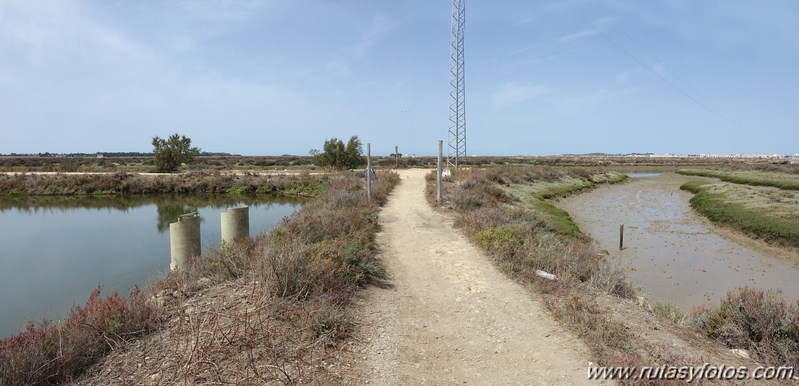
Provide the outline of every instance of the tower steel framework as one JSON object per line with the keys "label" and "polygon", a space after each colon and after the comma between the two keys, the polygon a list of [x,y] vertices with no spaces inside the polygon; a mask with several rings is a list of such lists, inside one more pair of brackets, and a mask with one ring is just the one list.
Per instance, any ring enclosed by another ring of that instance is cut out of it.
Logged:
{"label": "tower steel framework", "polygon": [[465,97],[464,46],[465,14],[466,0],[453,0],[452,9],[450,59],[450,100],[448,143],[447,168],[453,167],[457,170],[466,156],[466,130]]}

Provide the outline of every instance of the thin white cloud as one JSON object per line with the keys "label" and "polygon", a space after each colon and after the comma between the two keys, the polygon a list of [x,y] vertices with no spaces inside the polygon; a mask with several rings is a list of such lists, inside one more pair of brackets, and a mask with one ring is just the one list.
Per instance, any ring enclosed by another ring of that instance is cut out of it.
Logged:
{"label": "thin white cloud", "polygon": [[591,28],[586,29],[582,30],[566,35],[562,36],[558,39],[558,43],[566,43],[591,37],[599,33],[604,30],[609,26],[616,22],[617,19],[613,17],[604,17],[596,20],[591,23]]}
{"label": "thin white cloud", "polygon": [[517,55],[525,52],[529,50],[535,46],[526,46],[514,50],[510,52],[509,51],[509,55]]}
{"label": "thin white cloud", "polygon": [[659,63],[652,66],[652,71],[658,75],[661,76],[665,76],[667,72],[665,65],[661,63]]}
{"label": "thin white cloud", "polygon": [[617,82],[621,84],[625,84],[631,81],[633,77],[633,73],[629,71],[625,70],[618,72],[615,77],[616,81]]}
{"label": "thin white cloud", "polygon": [[92,9],[81,2],[57,1],[45,2],[8,0],[0,2],[0,41],[5,40],[13,44],[18,54],[44,64],[51,64],[53,60],[71,61],[82,60],[94,61],[115,58],[133,58],[140,59],[150,54],[151,50],[143,43],[133,38],[111,24],[103,21]]}
{"label": "thin white cloud", "polygon": [[382,40],[397,26],[397,21],[389,19],[381,15],[377,15],[372,18],[370,26],[361,34],[355,44],[345,49],[336,57],[328,62],[326,69],[342,77],[350,77],[353,72],[352,67],[354,63],[367,57],[378,44]]}
{"label": "thin white cloud", "polygon": [[544,57],[536,58],[528,60],[524,63],[527,64],[531,65],[533,64],[537,64],[553,60],[558,58],[562,56],[564,54],[555,54]]}
{"label": "thin white cloud", "polygon": [[189,17],[214,22],[236,22],[248,19],[259,12],[265,9],[271,9],[291,2],[284,0],[208,0],[204,1],[190,0],[182,0],[177,5],[178,9],[183,12]]}
{"label": "thin white cloud", "polygon": [[538,84],[533,85],[527,84],[521,84],[514,82],[509,82],[498,87],[491,97],[495,107],[500,108],[506,108],[526,101],[530,99],[540,97],[547,94],[551,91],[547,86]]}
{"label": "thin white cloud", "polygon": [[563,36],[558,39],[558,43],[566,43],[586,38],[596,35],[599,32],[595,29],[586,29]]}
{"label": "thin white cloud", "polygon": [[559,104],[561,110],[567,113],[579,112],[580,111],[593,106],[604,104],[625,96],[634,94],[638,92],[638,88],[633,87],[631,88],[603,88],[586,95],[580,95],[567,97],[562,99]]}
{"label": "thin white cloud", "polygon": [[354,56],[359,59],[365,57],[377,44],[381,40],[387,35],[389,31],[397,25],[396,21],[392,21],[381,15],[377,15],[372,20],[370,28],[363,33],[355,46],[351,50]]}

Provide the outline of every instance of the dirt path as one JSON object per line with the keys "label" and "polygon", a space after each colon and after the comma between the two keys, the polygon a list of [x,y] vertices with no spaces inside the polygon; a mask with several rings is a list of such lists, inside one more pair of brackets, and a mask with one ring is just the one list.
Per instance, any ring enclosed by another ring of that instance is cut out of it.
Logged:
{"label": "dirt path", "polygon": [[540,301],[496,269],[487,257],[452,226],[450,218],[432,210],[424,197],[426,170],[408,170],[400,173],[402,180],[379,217],[383,228],[378,240],[383,249],[382,259],[391,275],[392,289],[373,288],[366,291],[361,307],[366,345],[360,357],[370,384],[385,385],[454,384],[528,385],[585,384],[590,353],[585,345],[551,318]]}

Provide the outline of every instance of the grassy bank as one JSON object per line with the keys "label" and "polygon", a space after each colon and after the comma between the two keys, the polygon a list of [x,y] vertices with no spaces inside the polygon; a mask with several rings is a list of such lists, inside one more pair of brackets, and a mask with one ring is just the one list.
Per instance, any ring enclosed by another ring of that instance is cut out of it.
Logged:
{"label": "grassy bank", "polygon": [[[83,307],[76,307],[62,323],[44,321],[29,325],[26,332],[0,341],[0,385],[25,384],[40,385],[74,381],[87,371],[99,377],[99,381],[87,380],[87,384],[139,384],[144,381],[161,384],[208,382],[262,384],[278,381],[285,384],[327,382],[336,378],[331,369],[342,346],[346,344],[352,324],[347,311],[356,290],[385,275],[383,269],[374,259],[376,248],[374,237],[378,230],[377,215],[389,192],[399,182],[396,174],[380,173],[373,188],[374,200],[367,202],[361,176],[350,173],[325,179],[326,189],[267,234],[220,249],[213,249],[196,259],[183,271],[170,273],[165,279],[123,297],[114,294],[103,299],[97,289]],[[104,360],[104,369],[92,366]],[[115,359],[102,359],[110,352]]]}
{"label": "grassy bank", "polygon": [[787,190],[799,190],[799,175],[795,169],[785,167],[786,172],[750,170],[722,170],[700,169],[679,169],[677,173],[685,175],[699,176],[717,178],[730,183],[742,184],[756,186],[770,186]]}
{"label": "grassy bank", "polygon": [[21,197],[27,195],[98,195],[96,196],[135,194],[222,194],[238,195],[255,194],[270,194],[302,196],[314,196],[322,192],[330,179],[324,176],[319,177],[306,174],[291,176],[269,176],[250,174],[238,175],[222,174],[218,172],[189,172],[172,175],[144,175],[125,173],[101,175],[76,175],[72,174],[38,175],[27,174],[13,175],[0,175],[0,197]]}
{"label": "grassy bank", "polygon": [[579,228],[572,220],[567,212],[556,207],[550,200],[554,198],[563,197],[584,190],[590,189],[601,183],[617,183],[626,180],[626,175],[616,172],[598,172],[582,170],[577,170],[561,176],[549,176],[550,180],[537,179],[533,176],[524,176],[512,182],[504,184],[501,188],[507,193],[516,198],[528,209],[534,211],[548,227],[561,234],[573,236],[578,236],[580,232]]}
{"label": "grassy bank", "polygon": [[712,221],[721,224],[726,225],[752,236],[773,243],[793,247],[799,247],[799,194],[792,191],[753,187],[724,183],[705,183],[697,181],[690,181],[679,187],[694,194],[690,201],[692,207]]}
{"label": "grassy bank", "polygon": [[[597,290],[624,298],[633,298],[635,294],[623,271],[606,260],[593,246],[590,239],[581,234],[566,212],[556,208],[549,200],[593,187],[600,183],[624,181],[625,176],[619,173],[606,173],[597,169],[571,169],[536,167],[512,168],[508,167],[474,171],[471,178],[464,176],[445,183],[445,205],[459,213],[454,225],[463,229],[472,240],[487,251],[501,269],[525,285],[532,286],[546,295],[547,305],[554,315],[584,339],[601,365],[613,366],[644,365],[644,361],[634,349],[634,339],[621,324],[613,321],[601,311],[593,299]],[[536,276],[537,269],[558,275],[558,281],[554,282]],[[434,178],[428,178],[428,196],[432,204],[435,185]]]}
{"label": "grassy bank", "polygon": [[[590,240],[582,235],[567,213],[555,207],[549,199],[592,188],[598,183],[622,182],[627,176],[613,172],[603,172],[597,169],[558,169],[542,167],[507,167],[480,170],[445,183],[445,204],[460,213],[455,225],[464,229],[473,240],[499,258],[502,266],[510,272],[533,278],[537,269],[557,274],[569,280],[589,281],[603,265],[596,252],[590,246]],[[632,291],[621,284],[617,287],[611,285],[620,296],[632,296]],[[428,198],[432,204],[435,182],[430,174],[428,178]]]}

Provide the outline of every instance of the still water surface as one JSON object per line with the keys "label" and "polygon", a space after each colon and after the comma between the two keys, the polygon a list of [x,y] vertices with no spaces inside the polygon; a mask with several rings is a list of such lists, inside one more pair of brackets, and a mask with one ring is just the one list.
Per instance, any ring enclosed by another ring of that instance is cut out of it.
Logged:
{"label": "still water surface", "polygon": [[11,335],[23,328],[26,320],[58,319],[67,314],[72,305],[82,304],[94,287],[102,283],[104,295],[116,291],[126,295],[130,287],[161,275],[170,268],[169,223],[176,221],[177,215],[197,211],[202,216],[201,237],[203,250],[220,243],[220,215],[226,208],[244,204],[250,205],[250,231],[253,236],[268,230],[284,217],[289,216],[300,207],[300,201],[283,198],[239,198],[212,196],[135,196],[131,197],[32,197],[23,200],[0,200],[0,337]]}

